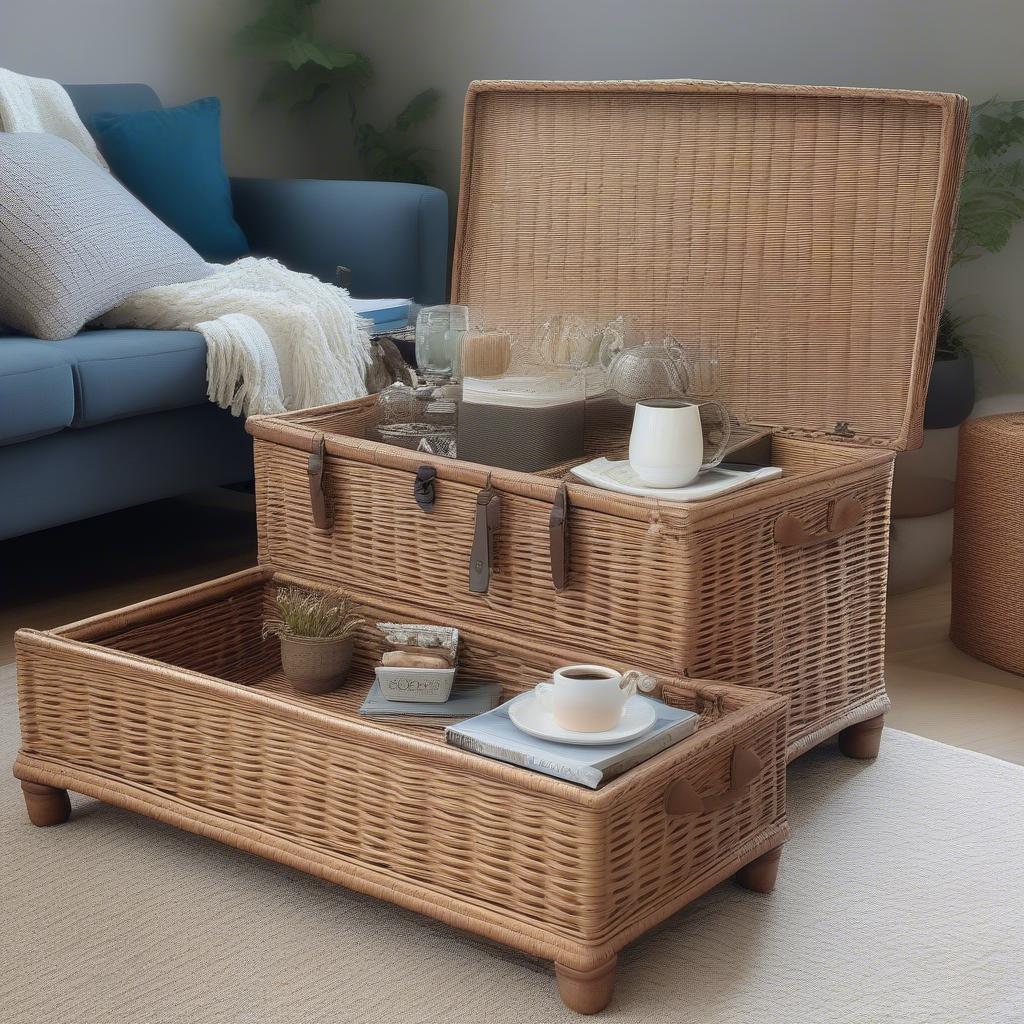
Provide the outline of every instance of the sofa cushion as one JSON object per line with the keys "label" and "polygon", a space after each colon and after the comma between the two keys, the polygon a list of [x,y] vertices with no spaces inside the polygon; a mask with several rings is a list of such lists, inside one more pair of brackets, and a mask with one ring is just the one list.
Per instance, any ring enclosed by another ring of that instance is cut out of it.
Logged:
{"label": "sofa cushion", "polygon": [[0,133],[0,320],[38,338],[63,339],[75,335],[83,325],[137,291],[160,285],[191,281],[206,276],[211,269],[193,249],[155,217],[114,178],[63,139],[41,133]]}
{"label": "sofa cushion", "polygon": [[134,416],[189,407],[207,402],[206,365],[206,345],[202,336],[194,332],[124,329],[86,331],[71,339],[49,346],[61,354],[73,372],[76,409],[70,426],[80,428]]}
{"label": "sofa cushion", "polygon": [[231,191],[222,160],[220,129],[220,101],[212,96],[182,106],[131,113],[99,112],[92,119],[92,130],[113,173],[156,215],[212,262],[229,262],[249,252],[248,243],[233,214]]}
{"label": "sofa cushion", "polygon": [[56,432],[71,424],[75,412],[75,400],[72,369],[61,351],[52,344],[20,337],[0,337],[0,445],[7,445]]}

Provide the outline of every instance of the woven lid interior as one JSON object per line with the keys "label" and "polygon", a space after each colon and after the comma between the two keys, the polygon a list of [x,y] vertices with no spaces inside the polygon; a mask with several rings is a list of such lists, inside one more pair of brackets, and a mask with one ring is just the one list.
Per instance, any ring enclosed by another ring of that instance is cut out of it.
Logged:
{"label": "woven lid interior", "polygon": [[557,311],[609,318],[622,314],[640,331],[668,334],[716,348],[721,361],[720,396],[741,418],[811,436],[825,435],[898,449],[918,443],[926,382],[947,267],[948,247],[965,137],[966,103],[959,97],[937,94],[676,83],[474,83],[467,104],[453,295],[488,326],[526,332]]}

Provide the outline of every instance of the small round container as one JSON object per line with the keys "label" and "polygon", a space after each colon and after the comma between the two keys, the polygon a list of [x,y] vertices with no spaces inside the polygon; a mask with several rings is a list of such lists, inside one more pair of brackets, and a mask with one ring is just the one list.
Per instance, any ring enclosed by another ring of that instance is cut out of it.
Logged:
{"label": "small round container", "polygon": [[295,689],[305,693],[322,694],[337,688],[345,681],[353,656],[354,638],[339,639],[283,636],[281,640],[281,660],[284,673]]}

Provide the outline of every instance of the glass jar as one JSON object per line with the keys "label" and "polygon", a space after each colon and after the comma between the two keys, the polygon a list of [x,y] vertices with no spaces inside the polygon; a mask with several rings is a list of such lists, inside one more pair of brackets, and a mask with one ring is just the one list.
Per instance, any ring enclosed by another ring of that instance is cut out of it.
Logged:
{"label": "glass jar", "polygon": [[417,366],[421,373],[432,376],[451,376],[458,363],[459,352],[463,336],[469,328],[469,311],[466,305],[440,305],[422,308],[417,316],[415,348]]}

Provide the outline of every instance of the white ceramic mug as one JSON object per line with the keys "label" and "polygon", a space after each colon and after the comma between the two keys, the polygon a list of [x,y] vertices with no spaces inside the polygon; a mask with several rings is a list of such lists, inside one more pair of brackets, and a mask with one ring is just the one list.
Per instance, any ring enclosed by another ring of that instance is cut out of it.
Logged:
{"label": "white ceramic mug", "polygon": [[623,674],[606,666],[582,664],[565,666],[554,671],[551,682],[540,683],[534,689],[543,709],[552,712],[558,725],[567,730],[578,732],[603,732],[614,728],[621,719],[626,702],[636,691],[636,677],[634,673]]}
{"label": "white ceramic mug", "polygon": [[[717,465],[722,461],[730,434],[730,421],[724,406],[715,401],[695,402],[678,399],[637,401],[629,447],[629,466],[647,486],[668,488],[684,486],[696,478],[700,471]],[[711,459],[705,462],[704,437],[701,416],[701,407],[715,407],[721,424],[721,439]]]}

